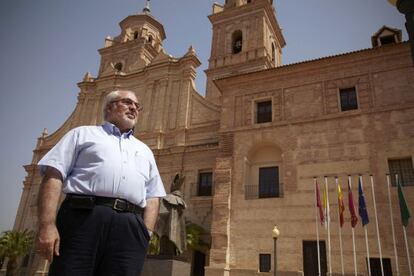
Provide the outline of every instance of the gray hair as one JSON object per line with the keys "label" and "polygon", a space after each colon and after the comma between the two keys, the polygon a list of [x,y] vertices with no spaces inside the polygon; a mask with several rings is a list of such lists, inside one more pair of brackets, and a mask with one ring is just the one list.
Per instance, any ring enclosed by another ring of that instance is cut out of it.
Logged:
{"label": "gray hair", "polygon": [[105,96],[104,101],[102,107],[103,117],[105,121],[107,118],[107,108],[110,103],[120,97],[119,94],[119,90],[115,90],[115,91],[110,92]]}
{"label": "gray hair", "polygon": [[103,117],[105,121],[107,118],[107,109],[109,104],[114,101],[120,98],[119,92],[126,92],[131,93],[135,95],[135,94],[133,91],[125,89],[126,90],[117,90],[109,92],[105,97],[104,100],[102,107]]}

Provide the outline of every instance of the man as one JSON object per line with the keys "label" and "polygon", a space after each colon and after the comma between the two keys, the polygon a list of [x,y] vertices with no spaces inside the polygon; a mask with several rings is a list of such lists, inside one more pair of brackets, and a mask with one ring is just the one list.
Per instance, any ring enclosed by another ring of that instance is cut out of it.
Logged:
{"label": "man", "polygon": [[[132,91],[113,91],[106,96],[104,104],[104,118],[106,122],[101,126],[83,126],[71,130],[38,162],[43,178],[39,193],[38,206],[38,222],[39,226],[37,246],[38,253],[51,262],[48,275],[139,275],[142,268],[149,240],[156,223],[159,209],[159,198],[165,196],[165,190],[157,168],[153,154],[147,146],[132,135],[141,107]],[[56,217],[56,212],[62,190],[67,195]]]}

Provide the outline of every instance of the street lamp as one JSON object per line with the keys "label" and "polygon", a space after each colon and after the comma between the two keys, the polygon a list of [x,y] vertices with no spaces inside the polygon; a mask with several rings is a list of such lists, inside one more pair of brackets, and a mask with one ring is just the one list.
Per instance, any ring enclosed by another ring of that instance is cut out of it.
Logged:
{"label": "street lamp", "polygon": [[398,11],[403,14],[404,14],[406,18],[406,22],[405,24],[409,38],[410,45],[411,49],[411,54],[414,65],[414,0],[388,0],[388,2],[397,7]]}
{"label": "street lamp", "polygon": [[276,225],[275,225],[272,231],[272,235],[274,242],[274,276],[277,276],[277,240],[280,234],[280,232]]}

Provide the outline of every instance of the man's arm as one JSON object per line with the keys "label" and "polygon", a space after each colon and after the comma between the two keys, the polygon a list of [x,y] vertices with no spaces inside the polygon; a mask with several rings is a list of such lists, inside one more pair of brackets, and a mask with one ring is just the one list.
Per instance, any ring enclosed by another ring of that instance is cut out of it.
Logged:
{"label": "man's arm", "polygon": [[158,196],[154,198],[148,198],[147,200],[147,204],[145,208],[144,215],[144,222],[146,226],[149,231],[154,232],[155,227],[157,220],[159,212],[159,205],[160,205]]}
{"label": "man's arm", "polygon": [[56,216],[58,204],[62,189],[62,178],[60,172],[54,168],[50,167],[47,167],[41,185],[38,198],[38,225],[39,227],[38,232],[37,249],[39,254],[50,262],[52,261],[54,255],[59,255],[60,236],[56,227]]}

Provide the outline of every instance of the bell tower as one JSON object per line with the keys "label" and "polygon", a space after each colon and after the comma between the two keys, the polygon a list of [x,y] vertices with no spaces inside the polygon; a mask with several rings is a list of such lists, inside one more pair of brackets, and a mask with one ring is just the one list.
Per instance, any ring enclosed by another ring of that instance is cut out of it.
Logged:
{"label": "bell tower", "polygon": [[272,4],[273,0],[226,0],[223,6],[217,4],[213,4],[213,12],[209,17],[213,30],[210,59],[208,68],[205,72],[207,76],[206,97],[209,101],[219,105],[221,101],[220,93],[213,83],[214,78],[222,78],[231,75],[267,69],[281,65],[281,50],[286,44],[275,15],[275,11]]}
{"label": "bell tower", "polygon": [[163,50],[162,43],[166,37],[163,25],[156,20],[150,13],[149,1],[147,0],[147,4],[142,11],[142,13],[131,15],[126,18],[119,23],[121,30],[121,34],[114,38],[106,37],[104,48],[99,50],[101,57],[101,62],[99,72],[99,77],[117,74],[123,75],[139,71],[149,64]]}

